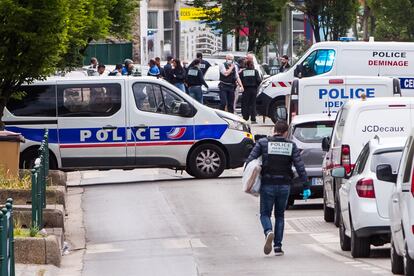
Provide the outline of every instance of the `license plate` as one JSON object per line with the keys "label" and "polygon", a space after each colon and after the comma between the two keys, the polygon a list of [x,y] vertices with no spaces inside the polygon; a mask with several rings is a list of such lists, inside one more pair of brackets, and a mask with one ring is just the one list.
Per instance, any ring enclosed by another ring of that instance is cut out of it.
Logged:
{"label": "license plate", "polygon": [[312,178],[311,180],[312,186],[319,186],[323,184],[322,182],[322,178]]}

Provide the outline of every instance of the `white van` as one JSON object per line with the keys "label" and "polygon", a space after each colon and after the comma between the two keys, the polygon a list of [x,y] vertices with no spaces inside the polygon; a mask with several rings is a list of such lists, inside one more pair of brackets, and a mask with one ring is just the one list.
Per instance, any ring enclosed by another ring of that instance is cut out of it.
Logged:
{"label": "white van", "polygon": [[167,82],[149,77],[136,78],[132,77],[90,77],[77,79],[54,78],[21,87],[20,99],[10,99],[2,119],[8,130],[20,133],[26,138],[26,143],[21,145],[21,167],[29,169],[37,155],[37,149],[42,138],[45,128],[49,129],[50,164],[52,168],[58,168],[66,170],[81,169],[99,169],[153,167],[163,167],[186,170],[189,174],[199,178],[217,177],[227,168],[234,168],[242,166],[253,145],[249,124],[236,115],[206,107]]}
{"label": "white van", "polygon": [[324,217],[326,221],[334,221],[337,226],[339,225],[339,202],[338,192],[343,180],[342,178],[333,178],[331,174],[333,168],[340,166],[345,167],[346,175],[350,173],[363,146],[371,139],[376,136],[383,137],[408,136],[414,123],[414,114],[412,110],[414,107],[414,98],[394,97],[385,97],[381,98],[368,98],[365,100],[351,100],[345,103],[338,113],[333,132],[329,143],[325,138],[322,143],[323,150],[327,151],[322,167],[323,173],[324,195]]}
{"label": "white van", "polygon": [[291,94],[287,96],[288,100],[288,114],[293,115],[324,113],[328,114],[337,113],[343,104],[350,99],[359,99],[362,97],[370,98],[379,97],[384,97],[401,96],[400,83],[398,79],[389,77],[346,76],[326,76],[324,77],[316,77],[304,79],[295,79],[292,86]]}
{"label": "white van", "polygon": [[414,95],[414,43],[406,42],[321,42],[313,45],[303,56],[298,62],[287,71],[271,77],[262,82],[258,90],[257,103],[257,110],[260,115],[265,115],[275,120],[277,119],[277,107],[285,105],[285,96],[290,93],[292,83],[295,77],[304,78],[318,76],[358,75],[363,76],[389,76],[399,78],[403,96],[409,96]]}

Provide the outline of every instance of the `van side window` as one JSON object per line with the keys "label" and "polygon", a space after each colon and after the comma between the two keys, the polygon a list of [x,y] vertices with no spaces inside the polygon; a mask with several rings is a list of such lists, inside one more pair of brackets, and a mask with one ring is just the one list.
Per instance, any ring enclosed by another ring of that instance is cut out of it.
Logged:
{"label": "van side window", "polygon": [[354,172],[353,175],[355,175],[363,173],[364,169],[368,159],[370,151],[369,147],[369,143],[367,143],[362,150],[355,164],[355,166],[353,172]]}
{"label": "van side window", "polygon": [[178,115],[178,108],[181,103],[186,101],[175,93],[163,86],[155,84],[145,83],[140,83],[138,82],[133,85],[133,91],[136,104],[137,108],[142,111],[158,113],[173,115]]}
{"label": "van side window", "polygon": [[121,109],[121,99],[122,95],[121,86],[118,84],[77,84],[73,85],[58,85],[58,116],[67,117],[107,117],[113,115]]}
{"label": "van side window", "polygon": [[335,51],[331,49],[324,49],[320,50],[317,50],[313,52],[304,60],[302,64],[303,68],[302,77],[309,77],[322,74],[329,72],[332,68],[334,63],[335,57]]}
{"label": "van side window", "polygon": [[7,105],[7,109],[15,116],[22,116],[45,117],[56,117],[56,93],[54,85],[25,85],[20,88],[16,96],[10,99]]}

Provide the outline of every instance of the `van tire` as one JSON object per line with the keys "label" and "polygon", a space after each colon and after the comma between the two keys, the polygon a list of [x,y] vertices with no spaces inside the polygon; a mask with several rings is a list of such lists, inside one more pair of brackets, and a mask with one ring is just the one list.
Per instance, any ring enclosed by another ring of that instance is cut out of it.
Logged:
{"label": "van tire", "polygon": [[327,206],[326,201],[326,196],[324,191],[323,208],[324,216],[324,220],[327,222],[332,222],[334,221],[334,217],[335,213],[334,214],[334,209]]}
{"label": "van tire", "polygon": [[340,246],[343,251],[350,251],[351,249],[351,239],[346,235],[345,231],[345,227],[342,216],[341,214],[340,221],[339,232],[340,242]]}
{"label": "van tire", "polygon": [[277,107],[281,106],[285,106],[285,101],[283,100],[277,100],[270,104],[268,112],[268,117],[274,122],[272,123],[276,123],[279,118],[278,118],[276,110],[277,110]]}
{"label": "van tire", "polygon": [[351,254],[353,258],[368,258],[370,255],[370,241],[368,237],[357,237],[356,233],[352,226],[351,233]]}
{"label": "van tire", "polygon": [[[19,166],[22,169],[33,169],[34,165],[34,163],[39,154],[38,152],[38,148],[32,147],[28,149],[27,149],[21,153],[20,157]],[[57,161],[53,153],[49,149],[49,169],[53,170],[58,169]]]}
{"label": "van tire", "polygon": [[395,247],[392,237],[391,240],[391,247],[390,252],[391,266],[391,270],[393,274],[397,274],[400,275],[404,274],[404,261],[403,257],[398,255],[395,249]]}
{"label": "van tire", "polygon": [[191,153],[187,164],[189,171],[193,173],[194,177],[203,179],[210,178],[216,178],[220,176],[226,167],[226,157],[224,152],[219,146],[212,144],[203,144],[196,147]]}
{"label": "van tire", "polygon": [[408,253],[408,248],[406,244],[405,263],[405,275],[414,275],[414,260],[412,259],[411,258]]}

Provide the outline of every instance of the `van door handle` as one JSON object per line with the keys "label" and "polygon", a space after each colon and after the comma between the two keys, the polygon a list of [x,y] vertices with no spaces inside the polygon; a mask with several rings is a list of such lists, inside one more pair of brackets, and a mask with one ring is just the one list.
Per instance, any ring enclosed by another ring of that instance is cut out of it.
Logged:
{"label": "van door handle", "polygon": [[116,126],[108,125],[104,126],[101,128],[104,130],[115,130],[118,128]]}
{"label": "van door handle", "polygon": [[398,203],[400,201],[396,198],[395,197],[392,201],[394,202],[392,203]]}
{"label": "van door handle", "polygon": [[143,124],[139,124],[141,125],[134,126],[131,128],[142,129],[144,128],[144,129],[148,128],[148,126]]}

